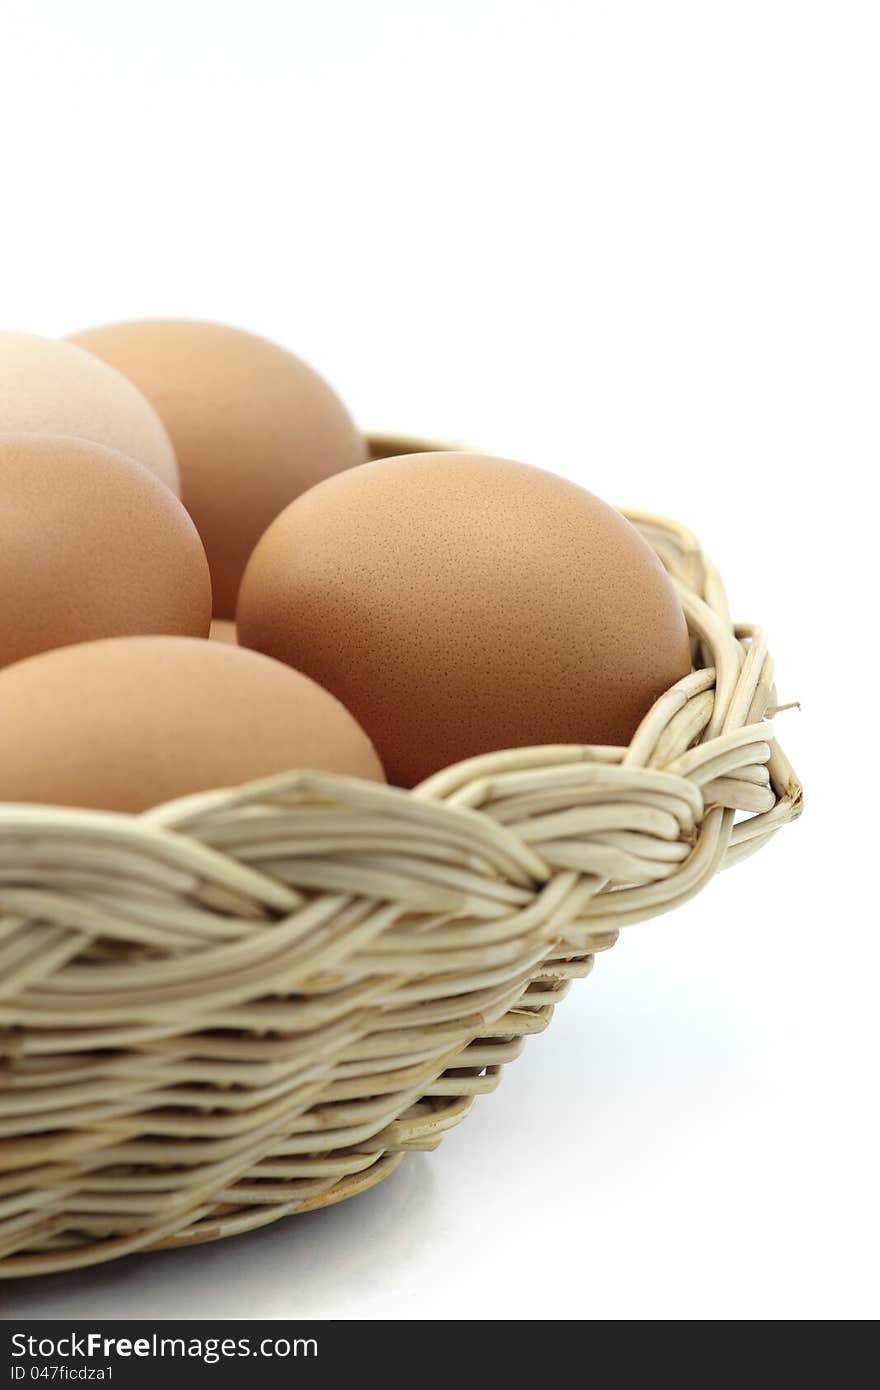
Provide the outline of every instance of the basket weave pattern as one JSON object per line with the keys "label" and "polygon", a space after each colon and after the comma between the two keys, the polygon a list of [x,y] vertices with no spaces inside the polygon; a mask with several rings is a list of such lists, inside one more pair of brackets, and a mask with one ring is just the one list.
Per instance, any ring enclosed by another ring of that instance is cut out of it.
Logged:
{"label": "basket weave pattern", "polygon": [[330,775],[296,772],[241,788],[189,797],[136,817],[37,807],[0,806],[0,1276],[28,1275],[92,1264],[138,1250],[213,1240],[348,1197],[390,1174],[409,1149],[432,1149],[516,1056],[526,1035],[542,1031],[573,978],[585,975],[621,927],[666,911],[694,895],[718,869],[751,854],[800,810],[800,789],[765,717],[775,700],[770,658],[759,630],[732,625],[719,578],[688,532],[656,517],[628,513],[668,568],[682,598],[693,640],[695,671],[657,701],[628,748],[544,747],[497,753],[445,770],[411,793]]}

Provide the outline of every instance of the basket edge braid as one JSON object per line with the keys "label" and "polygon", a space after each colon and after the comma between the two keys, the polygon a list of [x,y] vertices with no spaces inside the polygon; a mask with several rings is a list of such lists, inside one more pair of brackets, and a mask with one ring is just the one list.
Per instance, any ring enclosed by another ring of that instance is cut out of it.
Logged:
{"label": "basket edge braid", "polygon": [[[129,1253],[217,1239],[346,1198],[379,1182],[412,1150],[433,1149],[517,1055],[525,1037],[546,1028],[556,1004],[623,928],[692,898],[716,871],[756,851],[801,810],[801,786],[775,739],[773,665],[760,629],[732,624],[721,580],[691,534],[676,523],[644,513],[624,511],[660,556],[681,596],[692,638],[696,669],[656,702],[627,748],[543,747],[491,754],[444,770],[412,792],[302,771],[169,804],[137,817],[0,804],[0,1278],[83,1267]],[[395,451],[394,437],[374,439],[374,455]]]}

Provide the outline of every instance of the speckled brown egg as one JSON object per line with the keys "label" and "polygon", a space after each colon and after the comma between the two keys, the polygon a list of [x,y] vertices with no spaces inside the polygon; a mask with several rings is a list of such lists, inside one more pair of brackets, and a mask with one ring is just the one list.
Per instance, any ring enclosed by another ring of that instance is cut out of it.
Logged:
{"label": "speckled brown egg", "polygon": [[154,474],[125,455],[81,439],[36,435],[0,436],[0,667],[57,646],[103,637],[151,633],[208,636],[211,610],[210,577],[202,543],[182,503]]}
{"label": "speckled brown egg", "polygon": [[79,437],[121,451],[145,466],[179,495],[180,484],[175,454],[167,432],[153,407],[130,381],[110,366],[70,343],[12,331],[1,331],[0,336],[0,433],[37,433]]}
{"label": "speckled brown egg", "polygon": [[36,656],[0,671],[0,801],[36,802],[134,813],[185,794],[232,785],[296,768],[330,771],[384,782],[382,767],[366,734],[338,700],[303,675],[263,655],[226,644],[172,637],[133,637],[85,643]]}
{"label": "speckled brown egg", "polygon": [[316,372],[283,348],[258,336],[219,324],[184,320],[149,320],[112,324],[76,334],[72,340],[123,373],[154,405],[171,435],[180,467],[183,499],[202,537],[210,563],[216,617],[233,619],[240,579],[253,546],[276,515],[301,493],[329,475],[364,462],[367,446],[338,397]]}
{"label": "speckled brown egg", "polygon": [[534,467],[484,455],[448,452],[385,459],[325,481],[292,504],[270,527],[251,558],[243,581],[237,615],[240,641],[302,669],[338,696],[368,731],[392,782],[408,787],[457,760],[499,749],[540,744],[626,744],[655,699],[690,670],[688,639],[681,604],[657,557],[634,528],[616,511],[576,484]]}

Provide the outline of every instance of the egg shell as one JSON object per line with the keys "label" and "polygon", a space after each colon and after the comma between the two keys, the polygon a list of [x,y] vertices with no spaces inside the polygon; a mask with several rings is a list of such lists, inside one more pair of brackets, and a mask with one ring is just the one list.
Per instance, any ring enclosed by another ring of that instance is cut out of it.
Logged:
{"label": "egg shell", "polygon": [[0,800],[136,812],[186,794],[233,785],[295,768],[317,769],[384,781],[381,765],[368,738],[342,704],[308,678],[263,655],[226,644],[172,637],[135,637],[80,644],[36,656],[0,671]]}
{"label": "egg shell", "polygon": [[80,439],[34,435],[0,436],[0,667],[53,647],[102,637],[151,633],[208,636],[211,610],[210,578],[203,546],[183,504],[153,473],[123,454]]}
{"label": "egg shell", "polygon": [[448,452],[384,459],[323,482],[288,507],[257,545],[242,583],[237,616],[240,642],[293,664],[333,691],[351,709],[373,740],[391,781],[408,787],[455,761],[498,749],[544,744],[626,744],[655,699],[691,669],[683,607],[654,551],[619,513],[576,484],[534,467],[483,455]]}
{"label": "egg shell", "polygon": [[0,433],[36,433],[80,437],[117,450],[143,464],[179,496],[180,484],[176,459],[169,435],[153,407],[136,387],[116,370],[71,343],[12,331],[0,331]]}
{"label": "egg shell", "polygon": [[74,335],[73,341],[119,370],[141,390],[159,412],[171,436],[180,466],[182,495],[206,547],[212,576],[215,616],[233,619],[239,582],[251,551],[267,526],[289,502],[323,478],[366,460],[366,444],[339,398],[317,373],[282,347],[252,334],[220,324],[183,320],[146,320],[105,325]]}

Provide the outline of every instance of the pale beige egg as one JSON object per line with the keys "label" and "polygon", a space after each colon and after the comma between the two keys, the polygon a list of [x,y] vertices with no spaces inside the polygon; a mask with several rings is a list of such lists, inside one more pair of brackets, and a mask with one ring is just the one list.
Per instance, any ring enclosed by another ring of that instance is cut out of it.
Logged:
{"label": "pale beige egg", "polygon": [[177,463],[169,435],[154,408],[129,380],[102,361],[71,343],[18,332],[0,331],[0,433],[31,433],[76,436],[123,452],[149,469],[179,496],[180,488]]}

